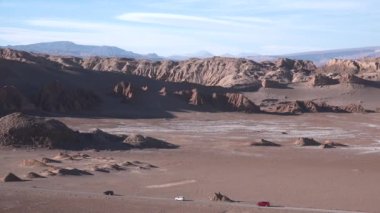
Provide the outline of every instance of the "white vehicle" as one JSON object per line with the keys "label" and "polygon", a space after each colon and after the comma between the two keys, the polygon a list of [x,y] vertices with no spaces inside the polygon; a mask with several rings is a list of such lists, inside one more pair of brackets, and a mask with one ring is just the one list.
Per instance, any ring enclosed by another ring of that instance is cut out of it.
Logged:
{"label": "white vehicle", "polygon": [[185,200],[184,196],[176,196],[174,199],[174,200],[179,201],[184,201]]}

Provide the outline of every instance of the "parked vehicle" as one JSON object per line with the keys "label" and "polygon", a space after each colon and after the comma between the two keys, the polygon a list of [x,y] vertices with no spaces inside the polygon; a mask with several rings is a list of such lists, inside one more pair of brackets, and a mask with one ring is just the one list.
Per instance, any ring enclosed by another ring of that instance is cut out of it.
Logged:
{"label": "parked vehicle", "polygon": [[258,206],[263,207],[270,207],[270,202],[266,201],[261,201],[257,203]]}
{"label": "parked vehicle", "polygon": [[184,196],[176,196],[174,199],[174,200],[179,201],[184,201],[185,200]]}

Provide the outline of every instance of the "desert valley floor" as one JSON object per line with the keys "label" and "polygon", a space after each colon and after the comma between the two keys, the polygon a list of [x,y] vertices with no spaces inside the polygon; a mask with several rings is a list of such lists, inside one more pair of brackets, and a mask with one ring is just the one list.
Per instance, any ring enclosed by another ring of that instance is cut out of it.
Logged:
{"label": "desert valley floor", "polygon": [[[120,151],[81,151],[86,157],[74,159],[63,159],[61,165],[86,170],[97,163],[116,164],[129,161],[134,162],[132,167],[108,172],[90,171],[94,175],[78,176],[57,176],[22,182],[0,183],[0,212],[168,212],[358,212],[379,212],[380,187],[378,183],[380,179],[380,130],[380,113],[364,114],[360,113],[346,114],[322,113],[286,116],[259,114],[229,113],[182,112],[175,114],[176,118],[170,119],[95,119],[62,117],[57,118],[73,129],[83,131],[90,131],[98,128],[111,133],[122,134],[138,133],[155,137],[180,146],[178,149],[160,150],[152,149]],[[0,175],[11,172],[21,177],[31,171],[40,172],[40,167],[26,167],[22,165],[23,160],[29,159],[54,158],[61,150],[22,149],[10,148],[0,151]],[[298,137],[311,137],[322,142],[326,140],[342,143],[349,146],[330,149],[322,149],[318,147],[298,147],[293,144]],[[208,198],[215,192],[220,192],[237,201],[233,203],[213,202]],[[279,147],[256,147],[249,144],[261,139],[265,139],[283,145]],[[260,208],[255,205],[259,201],[270,201],[274,207]],[[113,190],[117,196],[103,196],[105,190]],[[175,201],[173,197],[183,195],[187,201]],[[68,151],[69,156],[79,152]]]}

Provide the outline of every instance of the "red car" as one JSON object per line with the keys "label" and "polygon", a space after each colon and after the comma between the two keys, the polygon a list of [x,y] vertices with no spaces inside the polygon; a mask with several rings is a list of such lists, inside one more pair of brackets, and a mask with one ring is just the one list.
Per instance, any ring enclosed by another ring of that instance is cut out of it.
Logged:
{"label": "red car", "polygon": [[261,201],[257,203],[258,206],[263,207],[270,207],[270,202],[266,201]]}

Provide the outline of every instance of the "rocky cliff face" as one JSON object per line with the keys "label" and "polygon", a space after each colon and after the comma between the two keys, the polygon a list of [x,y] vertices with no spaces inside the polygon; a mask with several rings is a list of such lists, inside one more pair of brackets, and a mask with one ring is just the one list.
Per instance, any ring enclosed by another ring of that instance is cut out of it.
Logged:
{"label": "rocky cliff face", "polygon": [[256,105],[251,101],[243,95],[239,93],[212,93],[199,91],[196,87],[190,90],[184,90],[168,91],[165,86],[159,90],[155,91],[151,90],[146,90],[145,87],[139,87],[130,82],[129,83],[123,82],[118,82],[114,87],[113,93],[117,96],[122,98],[121,101],[126,104],[135,103],[137,102],[137,97],[139,100],[143,99],[147,100],[153,96],[164,98],[175,98],[183,104],[187,104],[192,107],[200,109],[205,108],[210,108],[214,110],[221,111],[235,111],[251,113],[256,113],[260,112],[260,107]]}
{"label": "rocky cliff face", "polygon": [[[187,110],[215,112],[224,111],[260,112],[264,111],[275,113],[361,111],[360,107],[352,106],[346,108],[323,105],[309,102],[295,102],[276,104],[277,108],[272,110],[258,107],[253,101],[260,96],[251,96],[247,93],[250,99],[239,93],[239,88],[248,89],[263,87],[274,88],[280,88],[287,87],[286,91],[263,89],[256,92],[267,95],[274,91],[280,92],[285,94],[295,88],[307,86],[304,84],[291,84],[295,82],[305,82],[311,79],[311,86],[321,86],[339,83],[360,84],[380,87],[378,82],[367,80],[358,76],[369,72],[378,73],[376,66],[370,65],[355,74],[340,73],[336,71],[329,73],[320,70],[316,73],[316,68],[311,62],[286,59],[281,59],[275,62],[267,62],[257,63],[251,60],[230,58],[216,57],[205,59],[193,59],[179,62],[171,61],[156,61],[137,60],[122,58],[104,58],[94,57],[90,58],[64,57],[41,55],[5,49],[0,49],[0,85],[14,85],[23,93],[19,94],[13,89],[7,88],[0,91],[0,110],[23,111],[23,101],[22,94],[33,102],[39,111],[43,111],[63,113],[73,113],[77,111],[86,111],[99,105],[96,111],[108,116],[144,116],[151,111],[150,116],[170,116],[168,112]],[[279,101],[298,100],[285,97]],[[99,104],[100,97],[104,104]],[[46,82],[56,82],[47,85]]]}
{"label": "rocky cliff face", "polygon": [[321,68],[322,71],[328,73],[336,73],[341,75],[346,74],[356,75],[361,78],[367,79],[368,80],[379,81],[380,79],[380,58],[376,58],[372,59],[350,60],[336,59],[330,60],[326,65]]}
{"label": "rocky cliff face", "polygon": [[318,70],[317,71],[318,74],[315,75],[311,78],[310,83],[313,86],[318,86],[331,85],[339,83],[346,84],[358,84],[363,86],[376,87],[380,87],[380,58],[366,59],[356,60],[336,59],[332,59],[325,65]]}
{"label": "rocky cliff face", "polygon": [[160,80],[175,82],[187,82],[200,84],[210,86],[216,86],[231,87],[240,85],[250,87],[258,87],[259,85],[258,76],[253,75],[255,71],[259,71],[263,68],[258,64],[251,61],[216,57],[211,59],[193,59],[181,62],[167,61],[154,62],[146,61],[140,61],[124,59],[106,58],[94,58],[84,59],[82,66],[86,69],[101,71],[119,71],[131,74],[138,75]]}
{"label": "rocky cliff face", "polygon": [[68,69],[85,69],[97,71],[113,71],[142,76],[154,79],[173,82],[186,82],[199,84],[209,86],[219,86],[229,88],[235,88],[256,89],[261,87],[261,81],[266,79],[286,83],[304,81],[316,70],[316,66],[312,62],[308,61],[285,59],[280,59],[275,62],[264,62],[258,63],[254,61],[246,59],[239,58],[216,57],[203,59],[191,59],[179,62],[167,60],[159,61],[137,60],[125,58],[106,58],[96,57],[82,58],[74,57],[41,55],[7,49],[1,49],[0,58],[12,60],[22,60],[26,58],[29,61],[44,61],[44,64],[53,63],[57,66],[61,66]]}
{"label": "rocky cliff face", "polygon": [[321,86],[332,85],[339,84],[339,80],[338,79],[334,79],[328,76],[321,74],[317,74],[311,78],[310,82],[309,82],[311,86]]}
{"label": "rocky cliff face", "polygon": [[[52,56],[25,52],[8,49],[0,49],[0,57],[5,59],[31,63],[38,63],[60,68],[73,70],[84,69],[98,71],[111,71],[147,77],[158,80],[174,82],[186,82],[199,84],[207,86],[218,86],[229,88],[257,89],[263,86],[275,87],[282,84],[314,81],[317,86],[335,84],[335,82],[323,77],[319,76],[313,79],[316,74],[317,68],[311,61],[284,59],[280,59],[274,62],[264,62],[258,63],[252,60],[244,59],[221,57],[217,57],[202,59],[191,59],[183,61],[173,61],[167,60],[159,61],[139,60],[124,58],[111,58],[93,57],[85,58],[62,56]],[[331,60],[324,66],[319,69],[319,73],[340,75],[351,74],[367,80],[380,81],[380,58],[373,59],[351,60],[335,59]]]}
{"label": "rocky cliff face", "polygon": [[302,73],[307,76],[316,69],[315,65],[311,62],[286,59],[281,59],[275,63],[267,62],[258,63],[250,60],[220,57],[216,57],[205,59],[192,59],[180,62],[170,61],[165,61],[153,62],[144,60],[140,61],[129,59],[105,58],[94,57],[85,59],[81,62],[81,66],[86,69],[101,71],[118,71],[136,75],[144,76],[160,80],[175,82],[187,82],[200,84],[210,86],[258,88],[261,80],[268,79],[285,82],[292,82],[294,73]]}
{"label": "rocky cliff face", "polygon": [[361,113],[370,112],[362,107],[361,105],[352,104],[345,106],[332,106],[327,104],[323,102],[322,103],[310,101],[287,101],[285,102],[281,102],[277,103],[272,106],[265,109],[263,110],[266,112],[284,114],[289,114],[312,113],[325,112],[342,113]]}
{"label": "rocky cliff face", "polygon": [[358,84],[370,86],[375,83],[375,82],[361,78],[353,74],[343,74],[342,76],[341,74],[340,80],[339,78],[340,83],[343,83]]}
{"label": "rocky cliff face", "polygon": [[20,51],[16,51],[11,49],[7,49],[7,48],[5,49],[0,49],[0,57],[4,59],[10,60],[14,60],[24,62],[35,60],[36,60],[37,57],[27,52]]}

